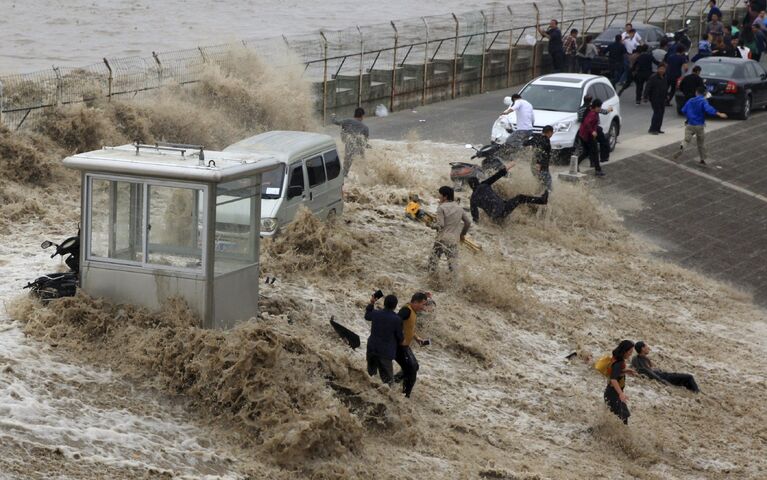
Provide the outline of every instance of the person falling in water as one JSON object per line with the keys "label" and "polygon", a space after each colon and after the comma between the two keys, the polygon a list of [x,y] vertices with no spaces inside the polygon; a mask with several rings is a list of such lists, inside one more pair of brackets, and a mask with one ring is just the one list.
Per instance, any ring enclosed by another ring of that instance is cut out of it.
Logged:
{"label": "person falling in water", "polygon": [[448,186],[443,186],[438,189],[440,205],[437,209],[435,226],[437,234],[428,263],[428,270],[431,274],[436,271],[437,263],[443,254],[448,260],[448,267],[451,272],[456,272],[458,267],[458,260],[459,242],[463,240],[471,225],[471,221],[468,215],[454,200],[454,189]]}
{"label": "person falling in water", "polygon": [[343,168],[345,178],[348,174],[353,162],[356,157],[364,158],[365,150],[368,146],[369,134],[369,129],[363,122],[365,112],[363,108],[356,108],[353,119],[338,120],[334,113],[332,116],[332,122],[337,125],[341,126],[341,138],[344,143],[345,148]]}
{"label": "person falling in water", "polygon": [[632,358],[631,363],[632,367],[640,374],[663,383],[667,385],[682,386],[693,392],[698,393],[700,390],[692,374],[666,372],[654,368],[655,366],[648,356],[650,348],[645,342],[640,341],[635,344],[636,355]]}
{"label": "person falling in water", "polygon": [[398,345],[400,345],[404,338],[403,334],[402,321],[395,311],[398,301],[397,297],[393,295],[387,295],[384,299],[384,308],[379,310],[374,309],[377,298],[373,294],[365,310],[364,319],[371,322],[371,332],[367,342],[366,356],[368,373],[372,377],[378,373],[382,381],[387,384],[391,384],[393,380],[393,372],[392,361],[396,356]]}
{"label": "person falling in water", "polygon": [[533,152],[531,164],[531,172],[533,175],[548,192],[552,191],[552,178],[549,171],[549,167],[552,149],[550,139],[554,133],[553,127],[549,125],[543,126],[542,133],[535,133],[531,135],[529,139],[525,141],[524,145],[533,147]]}
{"label": "person falling in water", "polygon": [[548,201],[549,192],[547,190],[542,196],[538,197],[523,195],[519,195],[507,200],[502,199],[492,188],[492,184],[507,174],[507,168],[503,167],[496,174],[481,182],[476,178],[470,178],[468,182],[473,191],[470,200],[470,205],[471,215],[475,223],[479,221],[479,210],[481,209],[491,218],[495,221],[500,221],[512,213],[515,208],[521,204],[536,204],[545,205]]}
{"label": "person falling in water", "polygon": [[604,393],[604,400],[610,410],[622,420],[626,425],[630,416],[630,412],[627,405],[628,399],[624,392],[625,386],[625,374],[634,375],[634,371],[626,368],[626,361],[631,356],[634,343],[628,340],[624,340],[613,350],[610,368],[610,379]]}

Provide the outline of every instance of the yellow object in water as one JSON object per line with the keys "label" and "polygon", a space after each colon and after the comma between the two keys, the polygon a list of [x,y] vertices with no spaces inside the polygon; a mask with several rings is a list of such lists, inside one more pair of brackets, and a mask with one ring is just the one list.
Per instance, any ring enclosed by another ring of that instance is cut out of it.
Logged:
{"label": "yellow object in water", "polygon": [[607,378],[609,378],[611,374],[610,370],[612,363],[612,355],[606,355],[597,360],[594,364],[594,368]]}
{"label": "yellow object in water", "polygon": [[414,201],[412,201],[407,204],[405,211],[406,211],[406,215],[413,219],[417,219],[421,208],[419,203]]}

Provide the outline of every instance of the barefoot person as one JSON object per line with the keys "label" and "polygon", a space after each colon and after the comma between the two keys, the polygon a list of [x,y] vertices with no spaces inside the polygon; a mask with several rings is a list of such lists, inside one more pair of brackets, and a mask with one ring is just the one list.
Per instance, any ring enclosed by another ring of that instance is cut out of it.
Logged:
{"label": "barefoot person", "polygon": [[668,385],[680,386],[684,387],[693,392],[699,393],[699,388],[692,374],[666,372],[654,368],[655,366],[648,356],[650,348],[645,342],[640,341],[635,344],[636,355],[631,359],[631,365],[638,373]]}
{"label": "barefoot person", "polygon": [[613,350],[610,368],[610,379],[604,393],[604,399],[610,410],[622,420],[626,425],[630,416],[630,412],[627,405],[628,399],[624,392],[625,386],[625,374],[634,375],[634,371],[626,368],[626,362],[631,356],[635,344],[629,340],[624,340]]}

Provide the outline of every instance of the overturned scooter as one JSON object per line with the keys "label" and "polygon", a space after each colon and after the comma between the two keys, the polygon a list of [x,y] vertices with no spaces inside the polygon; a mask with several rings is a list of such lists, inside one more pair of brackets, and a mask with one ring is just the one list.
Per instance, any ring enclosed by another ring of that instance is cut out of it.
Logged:
{"label": "overturned scooter", "polygon": [[46,301],[68,296],[74,296],[79,282],[79,266],[80,244],[79,231],[77,236],[67,238],[60,245],[47,240],[41,244],[41,248],[46,249],[54,245],[56,249],[51,258],[61,255],[70,270],[66,272],[61,272],[44,275],[27,284],[24,288],[29,288],[32,295]]}
{"label": "overturned scooter", "polygon": [[461,191],[465,183],[471,178],[477,178],[480,182],[504,167],[504,159],[507,155],[507,147],[503,144],[492,143],[478,148],[470,144],[465,145],[466,148],[475,150],[475,154],[470,158],[473,159],[481,158],[480,165],[466,162],[451,162],[450,178],[454,185],[455,191]]}

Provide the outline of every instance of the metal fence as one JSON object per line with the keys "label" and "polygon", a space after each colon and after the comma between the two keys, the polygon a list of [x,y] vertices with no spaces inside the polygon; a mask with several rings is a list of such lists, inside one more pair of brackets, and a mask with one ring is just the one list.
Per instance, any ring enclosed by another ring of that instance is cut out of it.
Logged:
{"label": "metal fence", "polygon": [[[482,11],[426,17],[303,35],[247,39],[237,43],[166,52],[153,52],[151,57],[104,58],[102,62],[79,68],[54,68],[38,72],[0,77],[0,121],[12,129],[19,129],[33,116],[51,107],[90,102],[96,99],[133,98],[165,86],[190,84],[200,80],[207,65],[233,66],[237,59],[233,52],[244,49],[255,53],[267,64],[273,67],[298,64],[304,66],[304,77],[318,85],[318,107],[324,118],[329,108],[328,99],[331,80],[357,78],[357,104],[362,101],[363,76],[372,73],[392,76],[388,83],[390,107],[394,106],[396,75],[405,66],[422,65],[423,102],[426,103],[427,73],[430,64],[440,60],[451,60],[454,71],[459,59],[471,56],[481,60],[479,92],[485,91],[484,78],[486,56],[496,50],[508,53],[507,84],[512,78],[512,51],[532,39],[541,40],[536,27],[552,18],[558,19],[563,32],[576,27],[582,32],[601,31],[612,25],[631,21],[654,22],[666,26],[673,19],[694,19],[703,24],[707,0],[604,0],[600,3],[586,0],[549,0],[545,2],[521,3]],[[727,8],[724,0],[719,3],[720,9],[731,8],[733,16],[740,0],[731,0]],[[452,76],[452,97],[456,96],[455,71]],[[536,74],[534,60],[529,75]]]}

